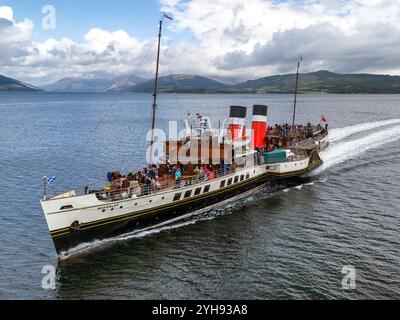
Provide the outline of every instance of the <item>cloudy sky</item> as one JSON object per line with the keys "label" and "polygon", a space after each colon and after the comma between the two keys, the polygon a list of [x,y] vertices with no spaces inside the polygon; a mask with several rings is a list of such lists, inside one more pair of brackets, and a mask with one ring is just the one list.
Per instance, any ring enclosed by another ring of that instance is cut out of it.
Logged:
{"label": "cloudy sky", "polygon": [[[345,73],[365,72],[391,74],[400,74],[400,0],[308,0],[296,1],[274,0],[161,0],[157,1],[107,0],[62,0],[14,0],[0,1],[0,74],[5,75],[37,85],[53,82],[64,77],[98,77],[115,76],[129,73],[149,77],[154,71],[157,23],[163,11],[168,12],[175,21],[167,21],[162,44],[161,73],[187,73],[236,79],[252,79],[274,74],[294,72],[298,57],[303,56],[303,71],[314,71],[324,69]],[[55,9],[55,29],[49,28],[51,20],[47,10],[42,11],[44,6],[51,4]]]}

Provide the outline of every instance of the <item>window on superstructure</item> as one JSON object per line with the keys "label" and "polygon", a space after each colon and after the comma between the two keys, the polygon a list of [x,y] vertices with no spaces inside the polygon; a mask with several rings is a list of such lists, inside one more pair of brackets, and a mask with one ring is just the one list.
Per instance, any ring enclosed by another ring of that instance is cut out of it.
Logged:
{"label": "window on superstructure", "polygon": [[226,182],[224,179],[222,182],[221,180],[220,188],[224,188],[226,183]]}
{"label": "window on superstructure", "polygon": [[64,210],[73,209],[73,206],[71,205],[65,205],[67,206],[63,206],[59,209],[61,210]]}
{"label": "window on superstructure", "polygon": [[177,201],[180,200],[182,193],[179,193],[175,194],[173,201]]}
{"label": "window on superstructure", "polygon": [[230,186],[232,183],[232,178],[228,179],[227,185]]}
{"label": "window on superstructure", "polygon": [[201,191],[201,188],[197,188],[195,191],[195,195],[194,193],[195,196],[200,195]]}
{"label": "window on superstructure", "polygon": [[240,177],[240,181],[243,181],[245,179],[245,175],[241,175]]}
{"label": "window on superstructure", "polygon": [[234,182],[235,184],[239,182],[239,176],[237,176],[234,178]]}
{"label": "window on superstructure", "polygon": [[247,173],[246,175],[246,179],[249,179],[250,177],[250,173]]}
{"label": "window on superstructure", "polygon": [[206,193],[210,191],[210,185],[208,185],[204,187],[204,193]]}
{"label": "window on superstructure", "polygon": [[185,199],[190,197],[192,193],[192,190],[189,190],[185,192],[184,197]]}

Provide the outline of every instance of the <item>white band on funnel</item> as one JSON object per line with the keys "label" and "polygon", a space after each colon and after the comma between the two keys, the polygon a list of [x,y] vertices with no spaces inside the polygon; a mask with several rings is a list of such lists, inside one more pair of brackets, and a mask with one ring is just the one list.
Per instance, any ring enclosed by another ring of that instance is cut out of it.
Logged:
{"label": "white band on funnel", "polygon": [[253,115],[253,117],[252,121],[255,122],[260,122],[267,123],[267,116],[257,115]]}
{"label": "white band on funnel", "polygon": [[246,119],[242,118],[230,118],[229,120],[229,124],[232,125],[239,125],[244,126],[246,123]]}

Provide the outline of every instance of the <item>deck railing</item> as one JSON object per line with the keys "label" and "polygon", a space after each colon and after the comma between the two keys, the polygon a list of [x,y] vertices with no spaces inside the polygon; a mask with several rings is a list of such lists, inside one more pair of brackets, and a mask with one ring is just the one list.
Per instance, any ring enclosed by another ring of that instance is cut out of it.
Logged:
{"label": "deck railing", "polygon": [[[174,179],[171,173],[166,175],[170,175],[169,182],[158,187],[155,183],[148,184],[140,183],[127,188],[120,188],[112,190],[89,191],[89,193],[95,193],[97,198],[102,201],[117,201],[134,197],[140,197],[147,196],[171,190],[176,190],[190,186],[195,186],[204,182],[209,181],[226,176],[243,173],[248,169],[254,167],[255,163],[251,163],[243,166],[232,167],[229,169],[220,169],[216,171],[211,171],[206,174],[187,176],[180,179]],[[257,165],[262,165],[264,162],[264,157],[257,157]],[[160,178],[161,182],[165,182],[165,178]]]}

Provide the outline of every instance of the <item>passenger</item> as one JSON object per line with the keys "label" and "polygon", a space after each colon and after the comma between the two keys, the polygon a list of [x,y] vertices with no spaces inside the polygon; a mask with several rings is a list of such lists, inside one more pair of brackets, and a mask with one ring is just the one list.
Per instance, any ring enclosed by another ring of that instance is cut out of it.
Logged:
{"label": "passenger", "polygon": [[180,187],[180,184],[182,176],[181,170],[178,167],[175,172],[176,187]]}
{"label": "passenger", "polygon": [[112,172],[108,172],[107,174],[107,178],[108,182],[112,182],[113,178],[113,173]]}
{"label": "passenger", "polygon": [[123,181],[122,183],[122,187],[123,189],[127,189],[130,188],[132,176],[128,175]]}
{"label": "passenger", "polygon": [[159,177],[157,175],[153,183],[153,186],[155,190],[159,190],[161,189],[161,185],[159,181]]}
{"label": "passenger", "polygon": [[205,165],[204,168],[204,181],[207,181],[209,178],[210,171],[207,165]]}
{"label": "passenger", "polygon": [[194,176],[197,176],[195,177],[199,176],[200,172],[199,168],[198,167],[197,165],[194,170]]}
{"label": "passenger", "polygon": [[151,189],[152,181],[148,175],[145,178],[145,195],[150,195],[151,193]]}
{"label": "passenger", "polygon": [[119,178],[117,179],[116,179],[112,182],[111,186],[111,190],[113,191],[120,190],[121,188],[121,179]]}
{"label": "passenger", "polygon": [[200,182],[201,181],[204,179],[204,175],[205,173],[203,167],[200,167],[199,178]]}
{"label": "passenger", "polygon": [[137,179],[140,184],[144,184],[144,177],[141,171],[140,170],[137,174]]}
{"label": "passenger", "polygon": [[154,170],[154,168],[152,168],[149,172],[149,177],[154,180],[156,176],[156,174]]}

